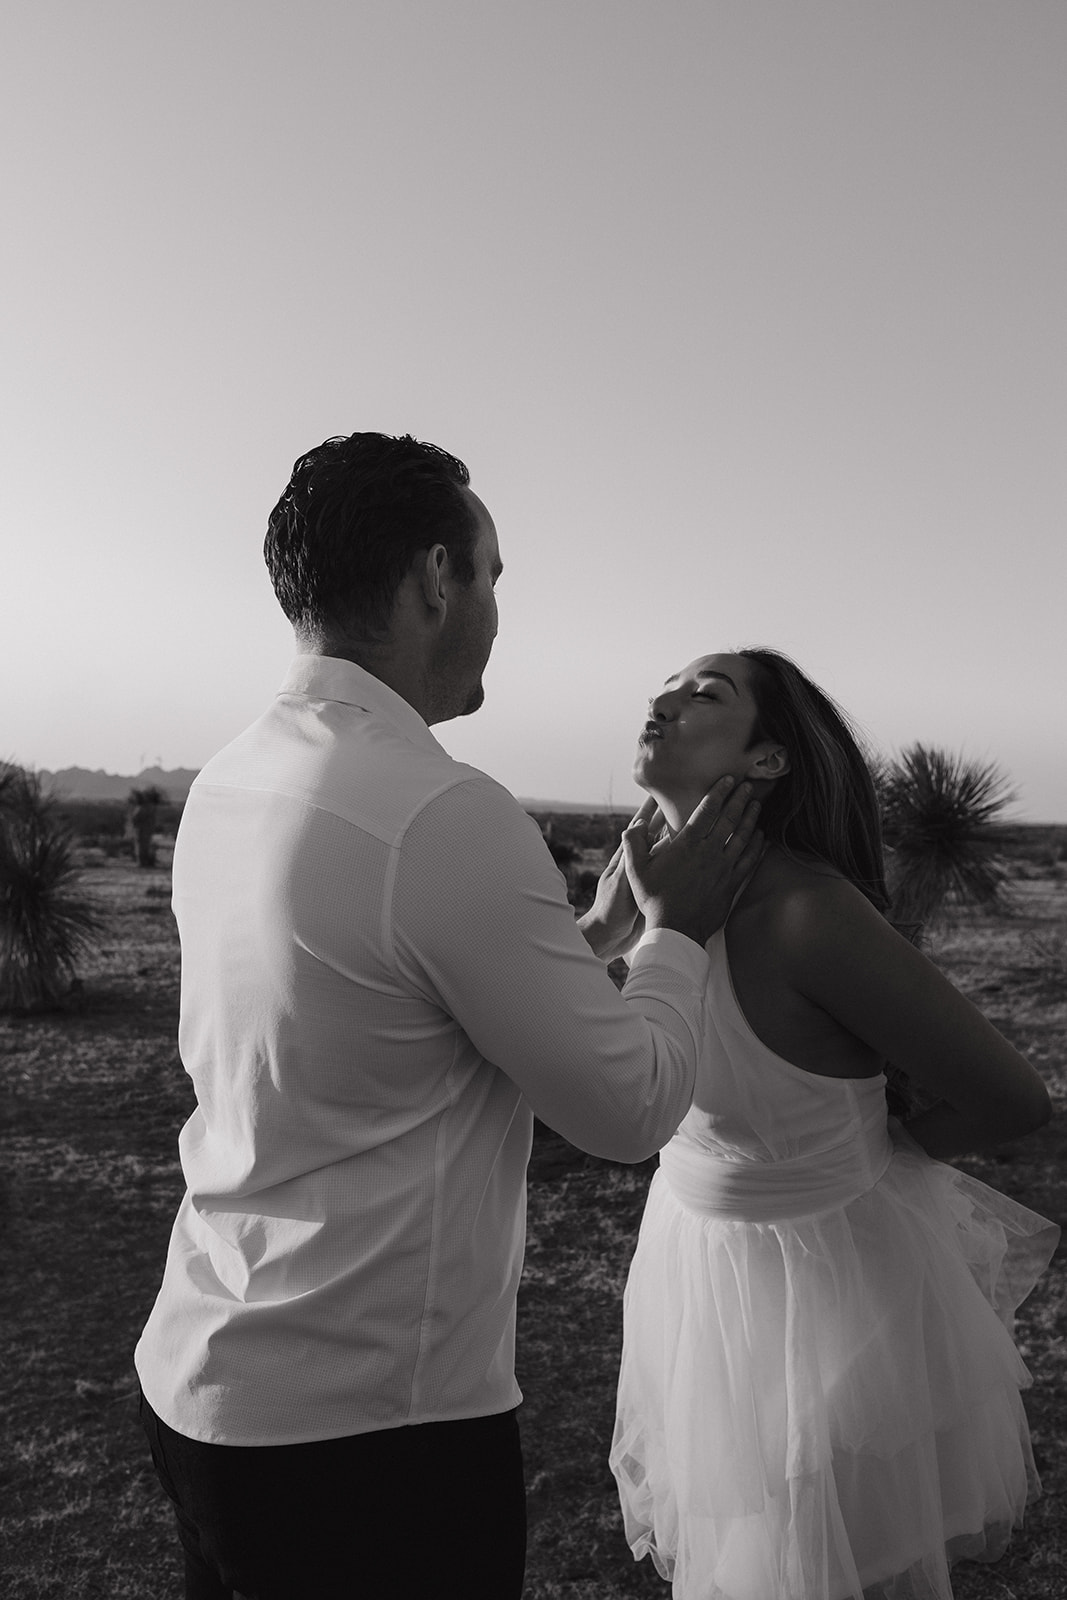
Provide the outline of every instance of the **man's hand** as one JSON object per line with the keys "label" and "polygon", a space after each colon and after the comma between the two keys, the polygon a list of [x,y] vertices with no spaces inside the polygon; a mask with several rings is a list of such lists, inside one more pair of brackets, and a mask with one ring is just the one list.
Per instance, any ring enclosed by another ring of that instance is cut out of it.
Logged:
{"label": "man's hand", "polygon": [[[627,874],[621,841],[599,879],[593,905],[578,921],[578,926],[595,954],[605,961],[610,961],[628,950],[644,930],[644,920],[638,908]],[[646,830],[646,835],[654,833],[663,820],[654,799],[649,797],[630,824],[631,828],[640,825]]]}
{"label": "man's hand", "polygon": [[676,930],[703,946],[725,920],[736,891],[759,860],[765,840],[755,827],[760,807],[751,797],[752,785],[743,782],[732,794],[733,780],[725,777],[703,798],[683,828],[672,838],[664,838],[650,848],[644,807],[624,834],[622,844],[627,874],[639,912],[644,916],[646,929],[661,927]]}

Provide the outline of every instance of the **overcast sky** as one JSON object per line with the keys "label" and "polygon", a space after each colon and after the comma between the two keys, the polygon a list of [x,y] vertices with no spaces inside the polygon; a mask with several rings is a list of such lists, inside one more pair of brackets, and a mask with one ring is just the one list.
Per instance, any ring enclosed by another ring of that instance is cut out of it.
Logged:
{"label": "overcast sky", "polygon": [[1067,820],[1067,301],[1067,6],[1060,0],[313,0],[27,1],[6,11],[1,106],[4,628],[0,631],[0,755],[42,767],[198,766],[270,702],[292,650],[261,562],[264,524],[297,455],[329,435],[363,429],[416,433],[463,457],[497,524],[506,571],[500,586],[501,630],[479,714],[436,730],[444,745],[525,796],[630,804],[632,752],[649,692],[694,655],[749,642],[784,648],[838,699],[885,752],[920,739],[1003,765],[1030,820]]}

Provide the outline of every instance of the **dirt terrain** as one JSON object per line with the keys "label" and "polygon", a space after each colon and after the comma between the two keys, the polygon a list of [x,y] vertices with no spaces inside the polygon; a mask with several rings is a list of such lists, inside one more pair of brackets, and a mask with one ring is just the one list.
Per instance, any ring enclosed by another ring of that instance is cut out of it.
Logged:
{"label": "dirt terrain", "polygon": [[[0,1327],[3,1591],[8,1600],[180,1600],[178,1553],[136,1422],[131,1352],[159,1280],[170,1222],[182,1188],[174,1141],[192,1101],[176,1052],[178,950],[169,904],[169,852],[164,843],[156,868],[139,870],[109,847],[85,850],[85,885],[105,914],[105,930],[65,1011],[32,1018],[0,1018],[0,1136],[3,1146],[0,1247],[6,1312]],[[653,1163],[629,1169],[591,1159],[539,1128],[531,1169],[528,1258],[520,1303],[518,1356],[531,1523],[527,1600],[605,1600],[669,1594],[647,1562],[635,1566],[623,1541],[614,1490],[606,1464],[620,1332],[620,1295]],[[960,913],[932,940],[931,953],[1045,1074],[1061,1114],[1041,1134],[963,1163],[969,1171],[1061,1222],[1067,1214],[1067,985],[1064,980],[1067,879],[1060,842],[1034,830],[1030,851],[1017,854],[1013,917],[996,919]],[[1067,1276],[1062,1253],[1024,1309],[1018,1335],[1035,1381],[1027,1402],[1046,1491],[1005,1560],[991,1570],[959,1568],[957,1600],[1048,1600],[1067,1591],[1067,1389]]]}

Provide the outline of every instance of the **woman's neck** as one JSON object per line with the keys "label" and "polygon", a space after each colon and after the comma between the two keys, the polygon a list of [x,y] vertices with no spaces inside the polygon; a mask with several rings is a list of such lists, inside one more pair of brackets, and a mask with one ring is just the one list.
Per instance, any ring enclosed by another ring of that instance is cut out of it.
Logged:
{"label": "woman's neck", "polygon": [[[669,794],[648,790],[656,802],[672,835],[677,834],[690,818],[698,805],[705,798],[706,790],[695,789],[691,791]],[[751,793],[749,798],[765,802],[766,798],[776,787],[773,781],[746,777],[744,781],[750,783]],[[738,777],[737,782],[743,781]]]}
{"label": "woman's neck", "polygon": [[677,834],[685,825],[703,796],[699,794],[687,795],[668,795],[649,791],[657,804],[672,836]]}

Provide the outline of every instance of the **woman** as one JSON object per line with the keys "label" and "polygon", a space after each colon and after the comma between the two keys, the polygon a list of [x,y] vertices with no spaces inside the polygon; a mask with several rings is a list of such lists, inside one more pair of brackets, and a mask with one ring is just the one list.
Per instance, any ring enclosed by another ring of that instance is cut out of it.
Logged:
{"label": "woman", "polygon": [[[655,805],[672,834],[724,773],[751,784],[761,800],[765,853],[708,948],[707,1035],[691,1110],[663,1154],[648,1200],[624,1301],[624,1346],[611,1461],[635,1558],[649,1554],[679,1600],[951,1600],[949,1565],[961,1557],[995,1559],[1038,1486],[1019,1390],[1030,1380],[1011,1338],[1012,1315],[1052,1256],[1057,1228],[939,1159],[1030,1132],[1049,1118],[1049,1098],[1039,1075],[888,920],[877,802],[868,770],[842,714],[789,660],[767,650],[703,657],[676,673],[652,702],[633,770],[650,796],[605,874],[582,931],[608,957],[630,942],[641,918],[624,874],[625,861],[648,850]],[[885,1067],[899,1068],[935,1102],[901,1127],[887,1120]]]}

